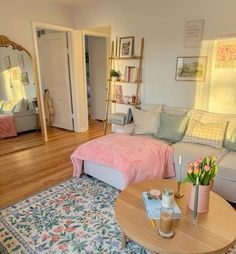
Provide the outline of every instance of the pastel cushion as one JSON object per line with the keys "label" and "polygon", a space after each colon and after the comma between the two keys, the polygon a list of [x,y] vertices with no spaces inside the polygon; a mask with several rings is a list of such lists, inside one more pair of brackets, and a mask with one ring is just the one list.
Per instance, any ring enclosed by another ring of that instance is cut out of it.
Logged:
{"label": "pastel cushion", "polygon": [[190,119],[187,130],[183,139],[184,142],[197,143],[212,146],[217,148],[221,148],[222,147],[228,122],[224,122],[208,123],[205,124],[199,121],[193,120],[195,119]]}
{"label": "pastel cushion", "polygon": [[15,107],[17,103],[16,101],[7,101],[3,104],[2,109],[2,111],[6,113],[11,112],[13,112]]}
{"label": "pastel cushion", "polygon": [[27,111],[28,109],[28,104],[25,98],[22,98],[21,101],[21,112]]}
{"label": "pastel cushion", "polygon": [[231,137],[225,140],[225,142],[224,147],[229,150],[234,151],[236,151],[236,125],[235,128],[233,132],[232,133]]}
{"label": "pastel cushion", "polygon": [[189,118],[185,112],[185,114],[177,115],[170,114],[163,112],[161,112],[160,115],[160,126],[156,135],[154,136],[157,138],[162,139],[166,139],[170,141],[175,142],[179,141],[182,139],[185,132],[188,124]]}
{"label": "pastel cushion", "polygon": [[153,135],[156,134],[159,127],[160,121],[160,116],[161,106],[149,111],[145,111],[134,108],[132,108],[132,112],[135,126],[133,134],[137,135],[144,134],[149,134]]}
{"label": "pastel cushion", "polygon": [[223,146],[229,150],[231,150],[235,149],[235,145],[236,137],[235,139],[236,133],[235,135],[236,127],[236,114],[224,114],[208,112],[200,110],[195,109],[191,111],[191,119],[193,119],[199,121],[200,121],[205,124],[208,123],[224,122],[228,122],[228,125],[226,131]]}

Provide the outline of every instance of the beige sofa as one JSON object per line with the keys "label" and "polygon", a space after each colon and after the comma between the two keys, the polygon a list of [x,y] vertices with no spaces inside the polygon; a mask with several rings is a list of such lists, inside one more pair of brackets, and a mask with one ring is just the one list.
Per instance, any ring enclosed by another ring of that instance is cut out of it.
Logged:
{"label": "beige sofa", "polygon": [[[194,109],[179,108],[175,107],[162,106],[162,111],[174,115],[188,114],[189,120],[186,131],[182,139],[176,143],[165,139],[158,139],[162,142],[169,144],[174,150],[174,162],[177,180],[183,179],[186,174],[186,170],[188,162],[193,161],[200,157],[208,156],[215,156],[217,157],[219,169],[216,177],[215,178],[214,191],[229,201],[236,203],[236,152],[235,148],[236,146],[234,142],[232,148],[228,143],[232,138],[235,143],[236,128],[236,115],[217,114]],[[226,122],[227,124],[222,145],[222,147],[216,147],[209,144],[203,144],[197,140],[196,142],[190,140],[191,142],[188,141],[187,136],[189,133],[190,124],[195,121],[198,121],[204,124],[208,124],[221,123]],[[135,122],[124,126],[113,125],[112,128],[113,132],[124,133],[132,135],[134,132],[136,126]],[[157,138],[150,134],[144,136],[148,138]],[[143,107],[142,110],[150,110],[151,106],[147,107]],[[148,124],[146,118],[146,126]]]}

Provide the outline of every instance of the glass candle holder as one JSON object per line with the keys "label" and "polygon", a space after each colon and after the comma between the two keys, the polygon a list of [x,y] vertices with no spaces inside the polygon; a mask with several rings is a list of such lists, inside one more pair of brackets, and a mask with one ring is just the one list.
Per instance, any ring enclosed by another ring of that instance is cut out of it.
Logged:
{"label": "glass candle holder", "polygon": [[167,238],[171,238],[174,234],[173,225],[173,220],[174,210],[170,208],[161,207],[160,212],[160,217],[159,234],[162,236]]}

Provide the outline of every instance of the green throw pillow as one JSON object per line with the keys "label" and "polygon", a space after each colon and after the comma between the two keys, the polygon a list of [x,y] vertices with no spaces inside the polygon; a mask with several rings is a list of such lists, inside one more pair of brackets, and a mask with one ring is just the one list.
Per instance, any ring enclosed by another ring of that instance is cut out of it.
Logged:
{"label": "green throw pillow", "polygon": [[169,141],[175,142],[180,141],[183,137],[184,135],[188,124],[189,118],[186,113],[184,114],[178,115],[174,115],[163,112],[161,112],[160,115],[160,125],[157,134],[156,133],[155,137],[161,139],[165,139]]}
{"label": "green throw pillow", "polygon": [[232,151],[236,151],[236,127],[235,130],[234,130],[230,139],[231,140],[225,140],[225,142],[224,147],[228,150]]}

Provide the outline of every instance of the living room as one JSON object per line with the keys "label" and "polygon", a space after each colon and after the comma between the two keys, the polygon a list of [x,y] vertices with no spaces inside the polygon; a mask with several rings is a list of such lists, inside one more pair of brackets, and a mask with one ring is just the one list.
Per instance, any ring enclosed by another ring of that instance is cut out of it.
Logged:
{"label": "living room", "polygon": [[[121,37],[135,36],[134,53],[138,56],[142,39],[144,38],[144,52],[142,72],[141,101],[143,105],[165,105],[162,107],[193,108],[209,112],[224,114],[235,116],[236,112],[236,90],[234,82],[236,75],[235,63],[226,67],[216,67],[216,58],[219,40],[229,40],[232,44],[231,50],[235,52],[236,35],[234,22],[236,22],[235,11],[236,4],[234,0],[221,1],[217,0],[183,0],[179,1],[171,0],[164,1],[158,0],[150,0],[146,1],[138,0],[121,1],[107,0],[73,0],[69,1],[57,0],[29,0],[15,1],[2,1],[0,10],[1,30],[0,34],[6,36],[29,51],[35,63],[36,59],[34,32],[32,23],[51,28],[53,27],[71,32],[74,39],[74,45],[78,44],[73,57],[77,59],[74,64],[73,76],[78,89],[74,89],[75,105],[78,116],[75,120],[75,132],[68,132],[61,129],[55,132],[49,129],[47,134],[48,142],[43,145],[8,154],[0,157],[1,173],[0,185],[1,201],[0,207],[3,209],[46,189],[61,184],[57,189],[63,196],[63,187],[70,188],[64,183],[71,178],[73,173],[73,168],[70,157],[79,145],[103,135],[103,122],[88,122],[87,113],[86,95],[84,87],[82,49],[78,45],[82,44],[82,31],[96,31],[108,26],[111,30],[111,41],[115,42]],[[46,230],[40,233],[29,230],[30,234],[23,237],[25,242],[33,241],[30,237],[35,237],[38,249],[34,249],[34,253],[50,253],[49,245],[42,247],[43,243],[52,244],[54,253],[145,253],[143,249],[129,241],[126,252],[120,248],[121,233],[115,242],[119,247],[110,248],[112,237],[107,240],[96,239],[96,250],[78,248],[74,249],[66,242],[59,242],[57,233],[61,230],[59,222],[58,228],[48,228],[50,234],[42,236]],[[187,57],[207,57],[204,81],[193,80],[187,81],[176,78],[177,59]],[[201,27],[201,40],[198,46],[190,47],[186,46],[186,24],[193,21],[200,21]],[[113,203],[119,193],[109,185],[106,189],[112,193],[108,202]],[[79,229],[75,232],[82,242],[86,229],[81,229],[79,225],[74,225]],[[229,184],[230,196],[236,199],[234,194],[236,182]],[[215,251],[213,247],[206,246],[198,253],[208,253]],[[80,222],[85,225],[95,219],[86,212],[86,221]],[[111,214],[99,217],[96,210],[96,216],[105,224]],[[0,248],[3,253],[11,253],[14,244],[10,247]],[[228,235],[230,241],[229,248],[235,241],[235,236]],[[225,249],[220,245],[215,244],[216,248],[223,250],[214,253],[222,253]],[[113,231],[111,235],[118,231],[117,226],[109,225]],[[66,229],[71,237],[73,229],[69,227],[70,221]],[[31,253],[26,245],[21,246],[26,253]],[[85,183],[81,187],[85,188],[94,181]],[[93,200],[98,206],[102,210],[102,206],[97,200]],[[176,159],[176,169],[180,160],[179,155]],[[75,180],[71,179],[69,185],[75,184]],[[232,226],[235,221],[235,214],[232,218]],[[98,234],[90,228],[92,234]],[[36,239],[40,235],[41,243]],[[176,234],[173,239],[178,238],[176,229]],[[29,248],[35,248],[30,243]],[[97,191],[103,187],[99,185]],[[71,212],[67,215],[72,218]],[[236,233],[232,228],[231,233]],[[99,237],[103,234],[100,230]],[[104,200],[108,197],[104,194]],[[49,241],[52,237],[55,241]],[[184,253],[196,253],[194,251]]]}

